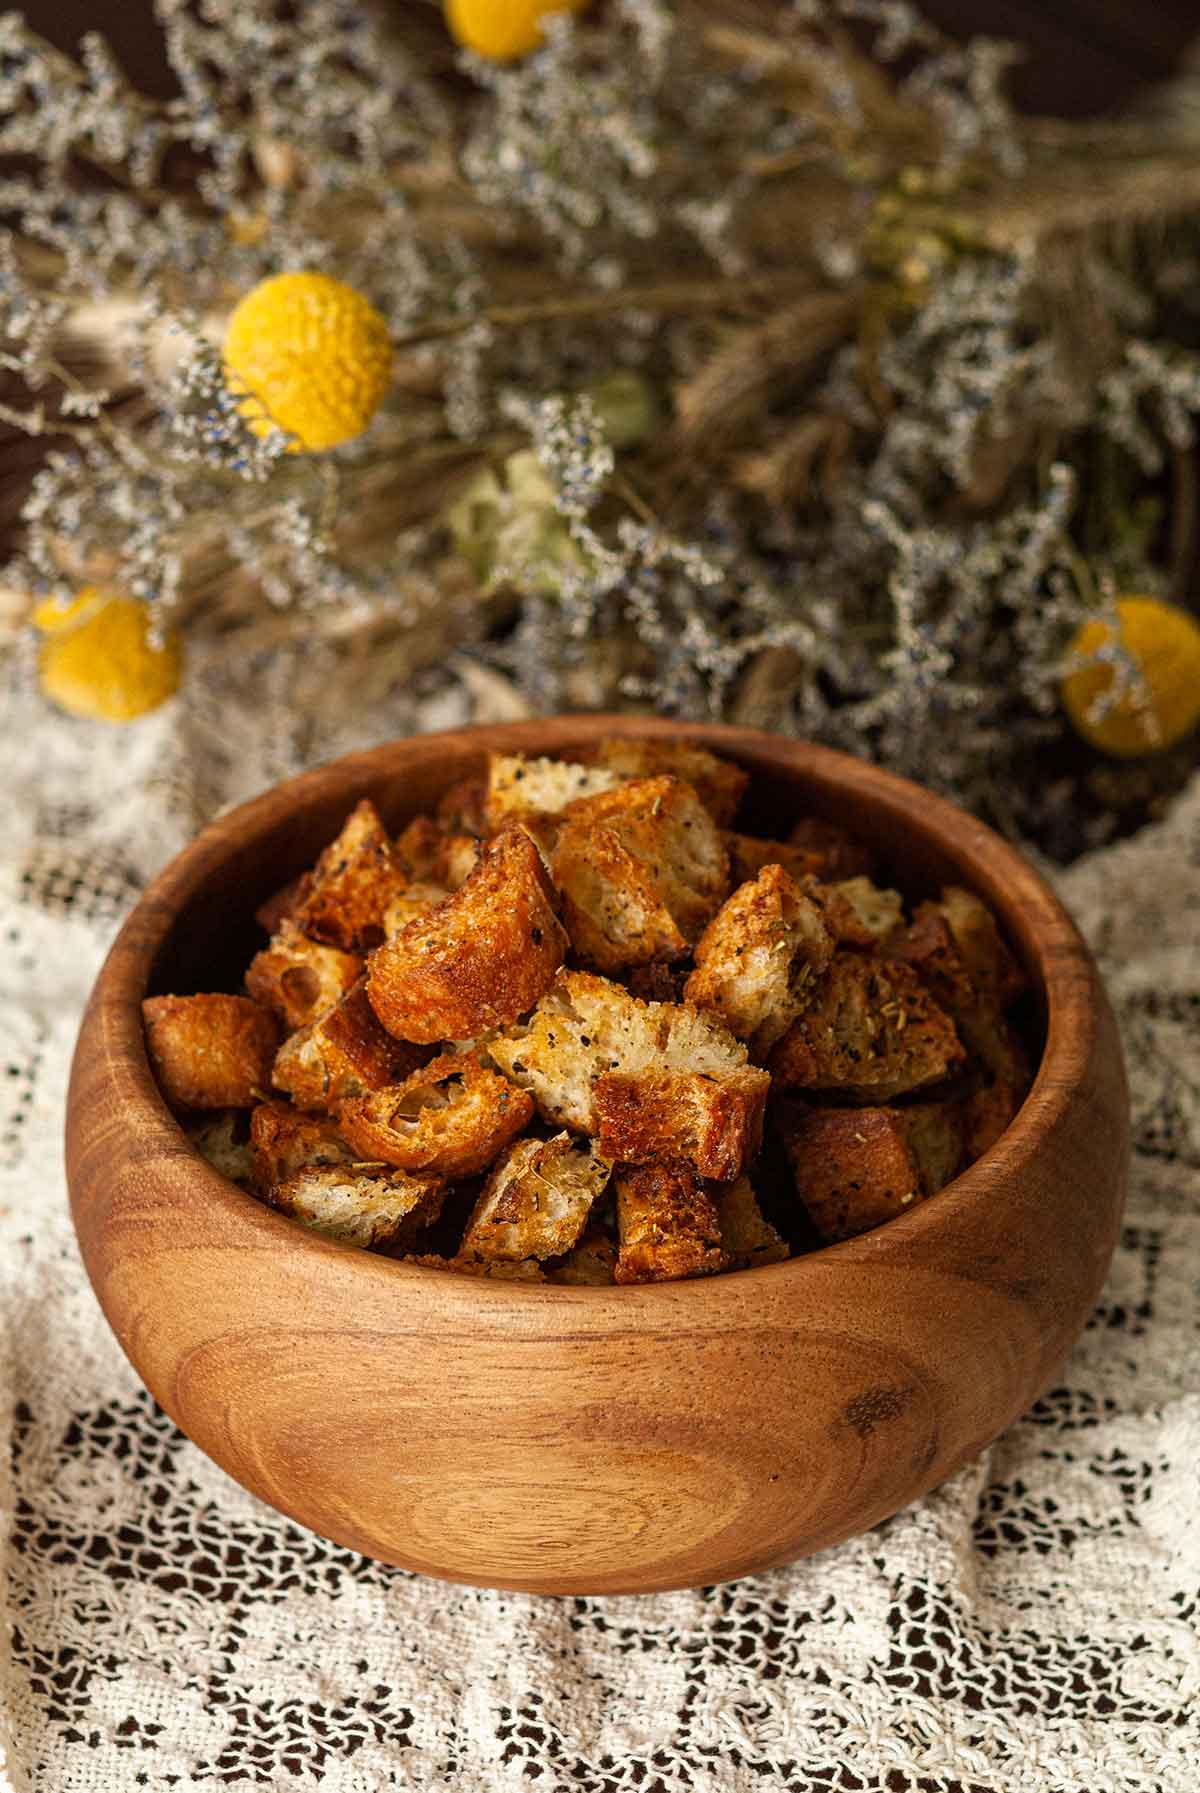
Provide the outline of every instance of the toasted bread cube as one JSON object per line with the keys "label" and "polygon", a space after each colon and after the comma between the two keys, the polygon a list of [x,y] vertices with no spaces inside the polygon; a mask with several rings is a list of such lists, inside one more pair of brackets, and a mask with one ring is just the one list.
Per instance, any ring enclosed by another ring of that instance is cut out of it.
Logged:
{"label": "toasted bread cube", "polygon": [[1023,1098],[1025,1085],[1019,1087],[997,1076],[972,1092],[963,1105],[966,1162],[973,1162],[997,1142],[1015,1117]]}
{"label": "toasted bread cube", "polygon": [[985,968],[983,985],[977,984],[953,934],[945,914],[939,904],[919,904],[913,923],[888,944],[888,952],[914,968],[935,999],[953,1018],[966,1043],[996,1077],[1016,1087],[1028,1087],[1029,1067],[1023,1048],[998,1006],[993,990],[1002,985],[991,983]]}
{"label": "toasted bread cube", "polygon": [[473,836],[459,833],[447,836],[439,862],[440,880],[450,892],[460,889],[478,866],[480,858],[480,842]]}
{"label": "toasted bread cube", "polygon": [[756,1194],[748,1176],[743,1175],[731,1184],[711,1186],[710,1192],[716,1204],[723,1248],[730,1268],[743,1269],[785,1260],[791,1255],[789,1245],[762,1215]]}
{"label": "toasted bread cube", "polygon": [[908,965],[841,950],[836,955],[808,1005],[773,1051],[768,1066],[781,1087],[837,1091],[851,1099],[876,1103],[917,1090],[957,1069],[966,1057],[953,1024]]}
{"label": "toasted bread cube", "polygon": [[860,1234],[897,1217],[924,1198],[920,1172],[897,1111],[886,1107],[848,1108],[808,1108],[797,1102],[782,1102],[777,1111],[779,1130],[793,1173],[797,1195],[822,1242],[831,1243]]}
{"label": "toasted bread cube", "polygon": [[388,1086],[418,1067],[425,1055],[390,1035],[380,1024],[367,998],[365,985],[361,980],[333,1010],[286,1040],[276,1056],[271,1078],[274,1087],[289,1095],[299,1108],[332,1111],[342,1101]]}
{"label": "toasted bread cube", "polygon": [[739,887],[710,922],[695,949],[695,968],[686,985],[685,1000],[718,1016],[731,1032],[748,1043],[752,1055],[761,1059],[784,1033],[809,1000],[815,980],[831,961],[835,944],[819,908],[778,865],[765,866],[756,879]]}
{"label": "toasted bread cube", "polygon": [[450,1179],[480,1173],[519,1134],[534,1113],[531,1096],[466,1054],[442,1054],[397,1084],[341,1103],[337,1125],[363,1159],[376,1160],[410,1171],[428,1171]]}
{"label": "toasted bread cube", "polygon": [[1022,993],[1026,982],[1024,973],[1001,936],[995,917],[983,902],[971,892],[959,886],[943,888],[938,906],[946,921],[976,989],[1002,1011]]}
{"label": "toasted bread cube", "polygon": [[873,948],[896,933],[904,925],[903,898],[898,891],[876,887],[867,877],[857,877],[840,882],[822,883],[816,880],[805,880],[805,890],[820,907],[837,944]]}
{"label": "toasted bread cube", "polygon": [[666,774],[690,785],[718,827],[728,827],[734,818],[748,781],[748,774],[739,766],[690,741],[649,737],[609,737],[602,740],[593,752],[596,764],[628,779],[644,779]]}
{"label": "toasted bread cube", "polygon": [[291,920],[299,902],[307,890],[310,880],[310,873],[301,873],[279,888],[255,909],[255,919],[268,935],[274,936],[285,922]]}
{"label": "toasted bread cube", "polygon": [[481,1257],[511,1260],[556,1258],[572,1250],[582,1235],[594,1203],[608,1183],[612,1168],[589,1142],[563,1132],[548,1140],[522,1140],[511,1146],[492,1170],[464,1231],[461,1250]]}
{"label": "toasted bread cube", "polygon": [[590,766],[548,758],[531,758],[521,754],[502,754],[493,752],[489,755],[486,815],[489,825],[496,830],[509,819],[532,814],[555,815],[577,799],[610,790],[622,781],[620,774],[600,766]]}
{"label": "toasted bread cube", "polygon": [[363,960],[357,955],[310,940],[290,921],[283,921],[268,946],[255,956],[245,976],[246,993],[280,1015],[289,1033],[311,1024],[344,997],[363,974]]}
{"label": "toasted bread cube", "polygon": [[577,1245],[559,1264],[547,1267],[545,1272],[547,1281],[570,1286],[605,1286],[614,1284],[617,1251],[613,1242],[603,1230],[596,1229],[586,1232]]}
{"label": "toasted bread cube", "polygon": [[322,853],[292,917],[297,927],[315,940],[360,953],[381,940],[383,914],[393,894],[406,880],[374,805],[364,798],[347,819],[336,839]]}
{"label": "toasted bread cube", "polygon": [[963,1163],[966,1138],[966,1129],[961,1104],[951,1101],[913,1103],[895,1111],[918,1171],[923,1192],[928,1195],[938,1192],[956,1176]]}
{"label": "toasted bread cube", "polygon": [[539,1263],[533,1259],[517,1262],[482,1258],[472,1254],[460,1253],[454,1257],[446,1258],[436,1254],[406,1255],[402,1261],[428,1268],[499,1280],[543,1282],[546,1278]]}
{"label": "toasted bread cube", "polygon": [[271,1069],[282,1033],[272,1012],[248,997],[220,993],[185,996],[156,996],[142,1002],[148,1056],[162,1092],[170,1104],[189,1108],[212,1109],[254,1106],[270,1087]]}
{"label": "toasted bread cube", "polygon": [[438,1216],[445,1188],[437,1179],[396,1173],[368,1175],[352,1167],[313,1165],[268,1190],[265,1198],[269,1205],[327,1238],[365,1248],[393,1244],[415,1235]]}
{"label": "toasted bread cube", "polygon": [[600,1151],[615,1162],[640,1163],[665,1157],[692,1165],[701,1176],[728,1182],[742,1174],[760,1147],[766,1097],[771,1084],[767,1072],[746,1065],[717,1078],[710,1074],[650,1070],[635,1074],[610,1073],[598,1079],[594,1091],[596,1137]]}
{"label": "toasted bread cube", "polygon": [[448,897],[452,893],[443,886],[426,882],[412,882],[393,896],[383,916],[383,926],[385,937],[389,939],[400,932],[410,921],[425,915]]}
{"label": "toasted bread cube", "polygon": [[566,808],[552,855],[552,874],[561,892],[567,929],[576,951],[603,971],[683,956],[720,905],[728,889],[728,862],[719,834],[691,787],[669,777],[631,781],[608,792],[576,800]]}
{"label": "toasted bread cube", "polygon": [[447,832],[468,834],[478,839],[485,837],[490,831],[487,816],[487,779],[485,775],[478,775],[457,782],[448,788],[440,800],[437,809],[437,820]]}
{"label": "toasted bread cube", "polygon": [[619,1243],[614,1281],[623,1284],[680,1279],[717,1272],[727,1267],[718,1214],[711,1196],[690,1166],[662,1161],[620,1168],[615,1173]]}
{"label": "toasted bread cube", "polygon": [[753,880],[768,865],[780,865],[801,887],[807,879],[818,880],[824,863],[816,853],[781,842],[725,831],[721,836],[729,857],[732,882],[737,885]]}
{"label": "toasted bread cube", "polygon": [[260,1104],[251,1115],[249,1148],[251,1153],[254,1185],[261,1192],[286,1181],[307,1167],[344,1165],[354,1162],[357,1156],[329,1118],[298,1110],[286,1102],[271,1101]]}
{"label": "toasted bread cube", "polygon": [[512,1080],[531,1092],[542,1116],[552,1124],[591,1134],[594,1130],[594,1086],[600,1077],[614,1070],[634,1075],[656,1068],[722,1077],[747,1063],[747,1050],[718,1022],[691,1006],[639,1001],[617,983],[587,973],[563,972],[529,1018],[488,1042],[487,1054]]}
{"label": "toasted bread cube", "polygon": [[436,882],[439,863],[444,853],[449,831],[429,816],[421,815],[412,819],[395,839],[393,846],[393,858],[409,882]]}
{"label": "toasted bread cube", "polygon": [[822,866],[815,874],[824,881],[839,881],[872,876],[875,868],[875,855],[863,841],[840,826],[817,818],[808,817],[798,822],[789,833],[789,844],[806,852],[818,856]]}
{"label": "toasted bread cube", "polygon": [[570,944],[555,912],[553,890],[531,838],[515,825],[499,834],[462,888],[427,914],[416,917],[371,955],[368,971],[369,998],[383,1025],[396,1037],[422,1043],[473,1038],[490,1028],[505,1025],[532,1007],[550,986]]}
{"label": "toasted bread cube", "polygon": [[689,974],[686,965],[674,964],[663,961],[651,961],[650,963],[632,968],[623,979],[624,985],[632,995],[644,1001],[682,1004]]}
{"label": "toasted bread cube", "polygon": [[249,1187],[254,1176],[250,1141],[245,1134],[245,1110],[231,1109],[210,1114],[187,1125],[185,1131],[191,1144],[218,1174],[243,1187]]}

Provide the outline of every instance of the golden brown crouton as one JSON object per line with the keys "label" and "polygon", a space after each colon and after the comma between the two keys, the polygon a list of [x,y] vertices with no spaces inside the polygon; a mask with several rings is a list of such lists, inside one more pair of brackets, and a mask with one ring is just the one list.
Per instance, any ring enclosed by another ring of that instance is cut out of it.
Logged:
{"label": "golden brown crouton", "polygon": [[1004,1010],[1022,993],[1026,981],[1021,968],[1002,938],[993,914],[979,898],[961,886],[943,888],[938,906],[945,919],[975,987],[999,1009]]}
{"label": "golden brown crouton", "polygon": [[363,960],[357,955],[310,940],[290,921],[283,921],[268,946],[256,955],[245,974],[246,993],[279,1014],[289,1032],[311,1024],[346,995],[363,973]]}
{"label": "golden brown crouton", "polygon": [[449,1259],[436,1254],[406,1255],[402,1261],[428,1268],[499,1280],[542,1282],[546,1279],[540,1265],[534,1259],[517,1262],[484,1258],[463,1252]]}
{"label": "golden brown crouton", "polygon": [[311,875],[310,883],[291,916],[298,928],[315,940],[361,953],[382,939],[382,916],[392,896],[406,880],[374,805],[364,798],[347,819],[336,839],[325,849]]}
{"label": "golden brown crouton", "polygon": [[709,1192],[716,1203],[723,1247],[730,1268],[743,1269],[785,1260],[791,1255],[788,1244],[763,1216],[753,1187],[748,1176],[743,1175],[729,1185],[711,1185]]}
{"label": "golden brown crouton", "polygon": [[253,1174],[250,1140],[245,1136],[245,1110],[233,1109],[204,1115],[203,1119],[193,1119],[184,1129],[191,1144],[217,1173],[244,1187],[249,1187]]}
{"label": "golden brown crouton", "polygon": [[393,857],[409,882],[438,882],[437,871],[448,837],[448,831],[428,816],[422,815],[412,819],[396,838],[393,847]]}
{"label": "golden brown crouton", "polygon": [[620,775],[601,766],[591,766],[548,758],[533,758],[519,754],[493,753],[489,755],[486,815],[490,828],[497,829],[508,819],[531,814],[556,815],[578,798],[610,790],[622,781]]}
{"label": "golden brown crouton", "polygon": [[279,1024],[270,1011],[248,997],[220,993],[146,998],[142,1005],[148,1055],[163,1094],[174,1105],[201,1109],[249,1107],[261,1099],[270,1086],[271,1068],[281,1035]]}
{"label": "golden brown crouton", "polygon": [[839,882],[826,884],[812,878],[804,881],[805,890],[820,908],[837,944],[873,948],[896,932],[903,924],[903,899],[898,891],[878,888],[865,877],[858,877]]}
{"label": "golden brown crouton", "polygon": [[268,1204],[325,1237],[364,1248],[396,1243],[415,1235],[438,1216],[445,1188],[436,1178],[410,1176],[400,1172],[368,1175],[352,1167],[315,1165],[301,1170],[265,1193]]}
{"label": "golden brown crouton", "polygon": [[620,1247],[615,1270],[615,1281],[623,1284],[677,1279],[713,1273],[727,1267],[718,1215],[712,1197],[687,1165],[659,1162],[617,1169],[615,1176]]}
{"label": "golden brown crouton", "polygon": [[777,864],[799,883],[809,878],[818,880],[823,864],[820,855],[782,842],[723,831],[722,839],[729,856],[732,883],[738,885],[754,879],[766,865]]}
{"label": "golden brown crouton", "polygon": [[572,1286],[604,1286],[613,1284],[615,1280],[616,1248],[612,1240],[601,1230],[595,1229],[585,1233],[575,1248],[559,1264],[546,1267],[546,1279],[550,1282]]}
{"label": "golden brown crouton", "polygon": [[789,833],[789,844],[819,857],[822,867],[815,874],[826,881],[849,880],[860,876],[871,877],[875,868],[875,855],[863,841],[838,825],[811,816],[798,822]]}
{"label": "golden brown crouton", "polygon": [[260,1104],[252,1113],[250,1123],[250,1145],[254,1186],[262,1192],[289,1179],[307,1166],[329,1166],[352,1163],[357,1156],[330,1119],[298,1110],[286,1102],[271,1101]]}
{"label": "golden brown crouton", "polygon": [[515,825],[496,836],[476,870],[459,891],[427,914],[416,917],[371,955],[367,974],[370,1000],[383,1025],[398,1038],[424,1043],[472,1038],[490,1028],[505,1025],[530,1008],[549,987],[569,945],[554,908],[553,891],[533,841]]}
{"label": "golden brown crouton", "polygon": [[401,1083],[341,1103],[337,1125],[362,1158],[381,1161],[409,1171],[429,1171],[450,1179],[481,1172],[530,1120],[534,1106],[528,1094],[465,1054],[444,1054],[408,1076]]}
{"label": "golden brown crouton", "polygon": [[384,936],[390,939],[415,918],[425,915],[452,894],[444,886],[423,882],[414,882],[407,885],[391,898],[383,917]]}
{"label": "golden brown crouton", "polygon": [[815,979],[831,961],[835,943],[818,907],[778,865],[765,866],[756,879],[738,887],[709,924],[694,950],[696,967],[685,986],[686,1000],[717,1015],[736,1037],[746,1040],[753,1056],[761,1059],[785,1032],[810,999]]}
{"label": "golden brown crouton", "polygon": [[407,1043],[398,1041],[381,1026],[368,1001],[364,984],[360,981],[335,1008],[285,1041],[275,1060],[271,1080],[275,1088],[287,1092],[301,1109],[332,1110],[342,1101],[387,1086],[417,1068],[425,1055]]}
{"label": "golden brown crouton", "polygon": [[913,923],[887,943],[889,954],[913,967],[938,1003],[952,1016],[964,1040],[994,1075],[1015,1087],[1028,1087],[1029,1067],[1023,1048],[998,1006],[992,989],[1003,986],[1004,971],[1000,964],[994,985],[985,967],[983,985],[977,984],[952,932],[945,914],[938,904],[919,904]]}
{"label": "golden brown crouton", "polygon": [[917,1167],[923,1192],[928,1195],[939,1191],[956,1176],[963,1163],[966,1132],[961,1104],[953,1101],[913,1103],[894,1111]]}
{"label": "golden brown crouton", "polygon": [[690,786],[669,777],[631,781],[608,792],[576,800],[565,809],[552,856],[552,872],[563,898],[564,919],[575,950],[600,969],[609,970],[683,956],[720,905],[728,888],[728,861],[718,833]]}
{"label": "golden brown crouton", "polygon": [[718,827],[728,827],[733,819],[748,781],[748,774],[733,762],[720,758],[695,742],[647,737],[607,737],[594,750],[595,763],[627,779],[642,779],[668,775],[690,785]]}
{"label": "golden brown crouton", "polygon": [[266,899],[255,911],[255,920],[270,935],[275,935],[283,923],[291,919],[298,904],[308,887],[311,875],[303,872],[287,882]]}
{"label": "golden brown crouton", "polygon": [[934,1001],[910,966],[842,950],[837,953],[810,1003],[774,1049],[768,1066],[780,1086],[835,1091],[861,1101],[886,1101],[936,1081],[961,1065],[966,1057],[950,1017]]}
{"label": "golden brown crouton", "polygon": [[766,1072],[746,1065],[719,1077],[685,1072],[649,1070],[636,1074],[609,1073],[598,1079],[593,1092],[597,1146],[606,1157],[627,1164],[665,1157],[692,1165],[702,1177],[726,1181],[741,1175],[761,1145],[764,1107],[771,1080]]}
{"label": "golden brown crouton", "polygon": [[529,1018],[488,1041],[487,1054],[512,1080],[531,1092],[542,1116],[556,1126],[566,1125],[586,1134],[594,1131],[594,1085],[599,1077],[614,1071],[637,1075],[655,1068],[720,1078],[747,1063],[747,1048],[711,1017],[691,1006],[639,1001],[617,983],[583,972],[563,972]]}
{"label": "golden brown crouton", "polygon": [[479,775],[456,782],[448,788],[438,803],[437,820],[447,832],[471,835],[478,839],[484,837],[489,831],[486,812],[487,782],[485,775]]}
{"label": "golden brown crouton", "polygon": [[510,1260],[555,1258],[571,1250],[584,1232],[593,1204],[608,1183],[612,1166],[597,1153],[591,1143],[564,1132],[548,1140],[521,1140],[512,1145],[492,1170],[464,1231],[461,1250],[483,1257]]}
{"label": "golden brown crouton", "polygon": [[652,961],[645,965],[632,968],[623,979],[625,986],[632,995],[644,1001],[677,1004],[682,1003],[689,974],[686,965],[672,964],[662,961]]}
{"label": "golden brown crouton", "polygon": [[781,1102],[777,1111],[779,1130],[791,1167],[798,1197],[823,1243],[830,1243],[860,1234],[897,1217],[923,1198],[920,1173],[897,1112],[889,1108],[809,1108],[797,1102]]}
{"label": "golden brown crouton", "polygon": [[974,1161],[997,1142],[1015,1117],[1025,1093],[1025,1084],[1018,1087],[1001,1078],[994,1078],[972,1092],[963,1105],[963,1119],[966,1135],[966,1154],[969,1161]]}

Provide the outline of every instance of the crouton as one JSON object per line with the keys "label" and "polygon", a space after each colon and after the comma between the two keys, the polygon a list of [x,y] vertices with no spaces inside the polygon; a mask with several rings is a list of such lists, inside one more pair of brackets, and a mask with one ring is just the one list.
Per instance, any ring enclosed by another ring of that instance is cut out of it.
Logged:
{"label": "crouton", "polygon": [[826,923],[838,944],[873,948],[896,932],[903,924],[903,899],[898,891],[876,887],[867,877],[856,877],[841,882],[823,883],[815,879],[805,879],[803,888],[822,910]]}
{"label": "crouton", "polygon": [[783,1087],[835,1090],[847,1098],[870,1102],[886,1101],[939,1080],[964,1062],[965,1054],[953,1024],[908,965],[843,951],[837,953],[808,1005],[774,1049],[768,1062],[773,1077]]}
{"label": "crouton", "polygon": [[389,1034],[380,1024],[367,999],[365,984],[360,981],[335,1008],[286,1040],[276,1056],[271,1076],[274,1087],[290,1095],[300,1108],[331,1111],[340,1101],[388,1086],[418,1067],[425,1055]]}
{"label": "crouton", "polygon": [[762,1059],[808,1002],[815,979],[831,961],[835,943],[818,907],[778,865],[765,866],[756,879],[739,887],[710,922],[695,948],[695,968],[685,987],[686,1000],[717,1015],[731,1032],[748,1043],[752,1056]]}
{"label": "crouton", "polygon": [[753,1187],[748,1176],[743,1175],[731,1184],[711,1186],[709,1192],[716,1204],[723,1248],[729,1268],[742,1269],[784,1260],[791,1256],[788,1244],[763,1216]]}
{"label": "crouton", "polygon": [[302,873],[287,882],[256,908],[255,919],[268,935],[274,936],[285,921],[291,920],[298,904],[310,884],[310,874]]}
{"label": "crouton", "polygon": [[703,1183],[687,1165],[653,1162],[634,1167],[620,1167],[615,1174],[619,1243],[614,1279],[621,1284],[671,1280],[714,1273],[727,1267],[717,1209]]}
{"label": "crouton", "polygon": [[243,1187],[249,1187],[253,1177],[251,1146],[245,1130],[245,1109],[231,1109],[208,1114],[185,1125],[185,1131],[190,1143],[218,1174]]}
{"label": "crouton", "polygon": [[409,882],[437,882],[437,870],[449,832],[428,816],[422,815],[412,819],[395,839],[393,846],[393,858]]}
{"label": "crouton", "polygon": [[966,1131],[961,1103],[953,1101],[912,1103],[896,1110],[896,1116],[918,1171],[923,1192],[932,1195],[945,1187],[957,1174],[963,1162]]}
{"label": "crouton", "polygon": [[447,789],[438,804],[437,819],[444,829],[451,833],[462,833],[480,839],[489,833],[486,809],[487,801],[487,781],[485,776],[478,775],[457,782]]}
{"label": "crouton", "polygon": [[463,1234],[462,1250],[482,1257],[512,1260],[555,1258],[572,1250],[585,1229],[593,1204],[608,1183],[611,1167],[588,1142],[564,1132],[549,1140],[518,1140],[493,1167]]}
{"label": "crouton", "polygon": [[617,1162],[640,1163],[664,1156],[692,1165],[701,1176],[724,1181],[739,1177],[759,1149],[769,1077],[766,1072],[747,1065],[719,1077],[683,1072],[647,1070],[635,1075],[610,1073],[598,1079],[593,1093],[597,1143],[602,1153]]}
{"label": "crouton", "polygon": [[798,822],[789,833],[789,844],[819,858],[821,865],[816,875],[825,881],[851,880],[860,876],[870,878],[875,870],[875,855],[863,841],[838,825],[817,818],[807,817]]}
{"label": "crouton", "polygon": [[267,947],[258,953],[249,966],[244,980],[247,993],[280,1016],[288,1032],[310,1025],[346,995],[363,973],[362,957],[310,940],[291,922],[285,919]]}
{"label": "crouton", "polygon": [[493,752],[489,755],[486,815],[489,826],[496,830],[508,819],[531,814],[556,815],[578,798],[610,790],[623,781],[620,775],[601,766],[590,766],[548,758],[532,758],[519,754],[506,755]]}
{"label": "crouton", "polygon": [[563,972],[527,1019],[487,1042],[488,1055],[510,1079],[530,1091],[542,1116],[552,1124],[591,1134],[594,1130],[594,1085],[606,1073],[621,1072],[634,1076],[651,1070],[680,1071],[718,1079],[747,1064],[747,1049],[714,1019],[690,1006],[640,1001],[618,984],[585,972]]}
{"label": "crouton", "polygon": [[442,1054],[395,1085],[342,1102],[338,1111],[338,1128],[363,1159],[376,1160],[410,1171],[428,1171],[451,1179],[481,1172],[525,1126],[534,1112],[531,1096],[466,1054]]}
{"label": "crouton", "polygon": [[437,1254],[407,1255],[401,1261],[428,1268],[499,1280],[542,1282],[546,1279],[540,1265],[535,1260],[513,1261],[482,1258],[473,1254],[463,1253],[449,1258]]}
{"label": "crouton", "polygon": [[374,805],[364,798],[347,819],[336,839],[324,850],[291,917],[301,931],[316,940],[350,951],[362,952],[382,939],[382,917],[392,895],[406,880]]}
{"label": "crouton", "polygon": [[728,887],[728,862],[716,828],[689,786],[669,777],[632,781],[599,795],[579,799],[567,806],[552,854],[552,873],[561,893],[567,931],[577,952],[600,969],[610,970],[684,956],[722,902]]}
{"label": "crouton", "polygon": [[553,891],[534,843],[519,827],[508,827],[492,842],[479,866],[459,891],[425,915],[417,916],[375,951],[368,964],[368,989],[371,1002],[383,1025],[396,1037],[420,1043],[472,1038],[492,1027],[503,1026],[531,1008],[550,986],[569,944],[553,905]]}
{"label": "crouton", "polygon": [[330,1119],[298,1110],[286,1102],[271,1101],[260,1104],[251,1114],[249,1146],[254,1186],[261,1192],[286,1181],[306,1167],[344,1165],[353,1162],[357,1156]]}
{"label": "crouton", "polygon": [[394,1244],[416,1234],[437,1217],[445,1189],[437,1179],[410,1176],[400,1172],[368,1175],[352,1167],[312,1165],[265,1192],[265,1200],[272,1207],[327,1238],[365,1248]]}
{"label": "crouton", "polygon": [[687,964],[652,961],[645,965],[632,967],[622,981],[630,993],[641,1000],[653,1002],[682,1003],[689,974]]}
{"label": "crouton", "polygon": [[793,879],[802,884],[805,879],[817,879],[824,865],[817,854],[782,842],[723,831],[722,840],[729,857],[731,879],[735,886],[755,879],[766,866],[774,864],[781,866]]}
{"label": "crouton", "polygon": [[925,903],[918,906],[913,923],[888,943],[888,954],[913,968],[939,1004],[952,1016],[965,1042],[995,1076],[1016,1087],[1026,1088],[1030,1077],[1027,1058],[1020,1043],[996,1002],[994,991],[1007,986],[1001,960],[988,958],[982,969],[983,984],[976,982],[940,905]]}
{"label": "crouton", "polygon": [[728,827],[734,818],[748,781],[748,774],[733,762],[720,758],[694,742],[643,737],[607,737],[594,750],[593,757],[597,767],[606,768],[626,779],[642,779],[668,775],[690,785],[718,827]]}
{"label": "crouton", "polygon": [[414,882],[407,885],[393,896],[383,915],[383,928],[385,937],[390,939],[411,921],[425,915],[452,894],[446,887],[426,882]]}
{"label": "crouton", "polygon": [[148,1056],[164,1096],[173,1105],[202,1109],[252,1107],[270,1087],[271,1069],[282,1033],[274,1014],[249,997],[220,993],[185,996],[157,996],[142,1001]]}
{"label": "crouton", "polygon": [[1025,986],[1024,973],[1004,941],[992,912],[977,896],[962,887],[943,888],[938,906],[945,919],[975,987],[999,1009],[1004,1010],[1020,995]]}
{"label": "crouton", "polygon": [[797,1195],[822,1242],[831,1243],[860,1234],[897,1217],[924,1198],[920,1172],[897,1111],[886,1107],[821,1108],[785,1101],[778,1105],[776,1118],[794,1178]]}
{"label": "crouton", "polygon": [[558,1265],[547,1265],[545,1269],[546,1281],[571,1286],[610,1286],[615,1282],[616,1246],[603,1230],[595,1229],[585,1233],[574,1249]]}
{"label": "crouton", "polygon": [[1023,1098],[1026,1085],[1016,1086],[1002,1078],[998,1077],[984,1083],[967,1097],[963,1105],[963,1121],[966,1139],[966,1156],[972,1163],[997,1142],[1015,1117]]}

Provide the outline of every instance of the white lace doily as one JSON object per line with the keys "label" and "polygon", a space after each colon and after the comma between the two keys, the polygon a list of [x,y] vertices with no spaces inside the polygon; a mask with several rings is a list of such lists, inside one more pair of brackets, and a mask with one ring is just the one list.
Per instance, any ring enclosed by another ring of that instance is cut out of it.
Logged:
{"label": "white lace doily", "polygon": [[60,1154],[64,1087],[81,1006],[117,922],[146,879],[215,810],[308,763],[405,730],[466,720],[460,703],[410,705],[333,733],[300,724],[264,680],[258,706],[233,711],[199,680],[169,708],[122,732],[52,718],[16,684],[4,691],[6,761],[0,816],[0,1426],[12,1478],[0,1482],[0,1787],[22,1793],[123,1793],[127,1789],[326,1789],[328,1793],[454,1788],[470,1793],[775,1793],[1194,1793],[1200,1766],[1200,785],[1157,828],[1075,866],[1059,884],[1100,955],[1124,1029],[1132,1082],[1136,1151],[1127,1221],[1105,1296],[1057,1386],[973,1467],[869,1535],[792,1568],[712,1589],[641,1598],[558,1600],[455,1588],[380,1566],[304,1533],[233,1485],[158,1412],[112,1340],[84,1278],[68,1221]]}

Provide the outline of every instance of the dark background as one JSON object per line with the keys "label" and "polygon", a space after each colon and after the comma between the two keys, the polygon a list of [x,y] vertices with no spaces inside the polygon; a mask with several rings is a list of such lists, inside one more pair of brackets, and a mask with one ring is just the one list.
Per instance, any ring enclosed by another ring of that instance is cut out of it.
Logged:
{"label": "dark background", "polygon": [[[920,10],[946,30],[963,37],[979,33],[1011,39],[1025,48],[1025,62],[1014,74],[1013,89],[1023,109],[1066,116],[1101,112],[1119,105],[1139,88],[1165,79],[1175,70],[1184,47],[1200,33],[1200,0],[923,0]],[[150,0],[27,0],[19,9],[36,28],[62,48],[74,50],[81,33],[94,29],[105,34],[126,70],[145,91],[166,96],[174,91]],[[406,5],[428,10],[427,0],[390,0],[396,9]]]}

